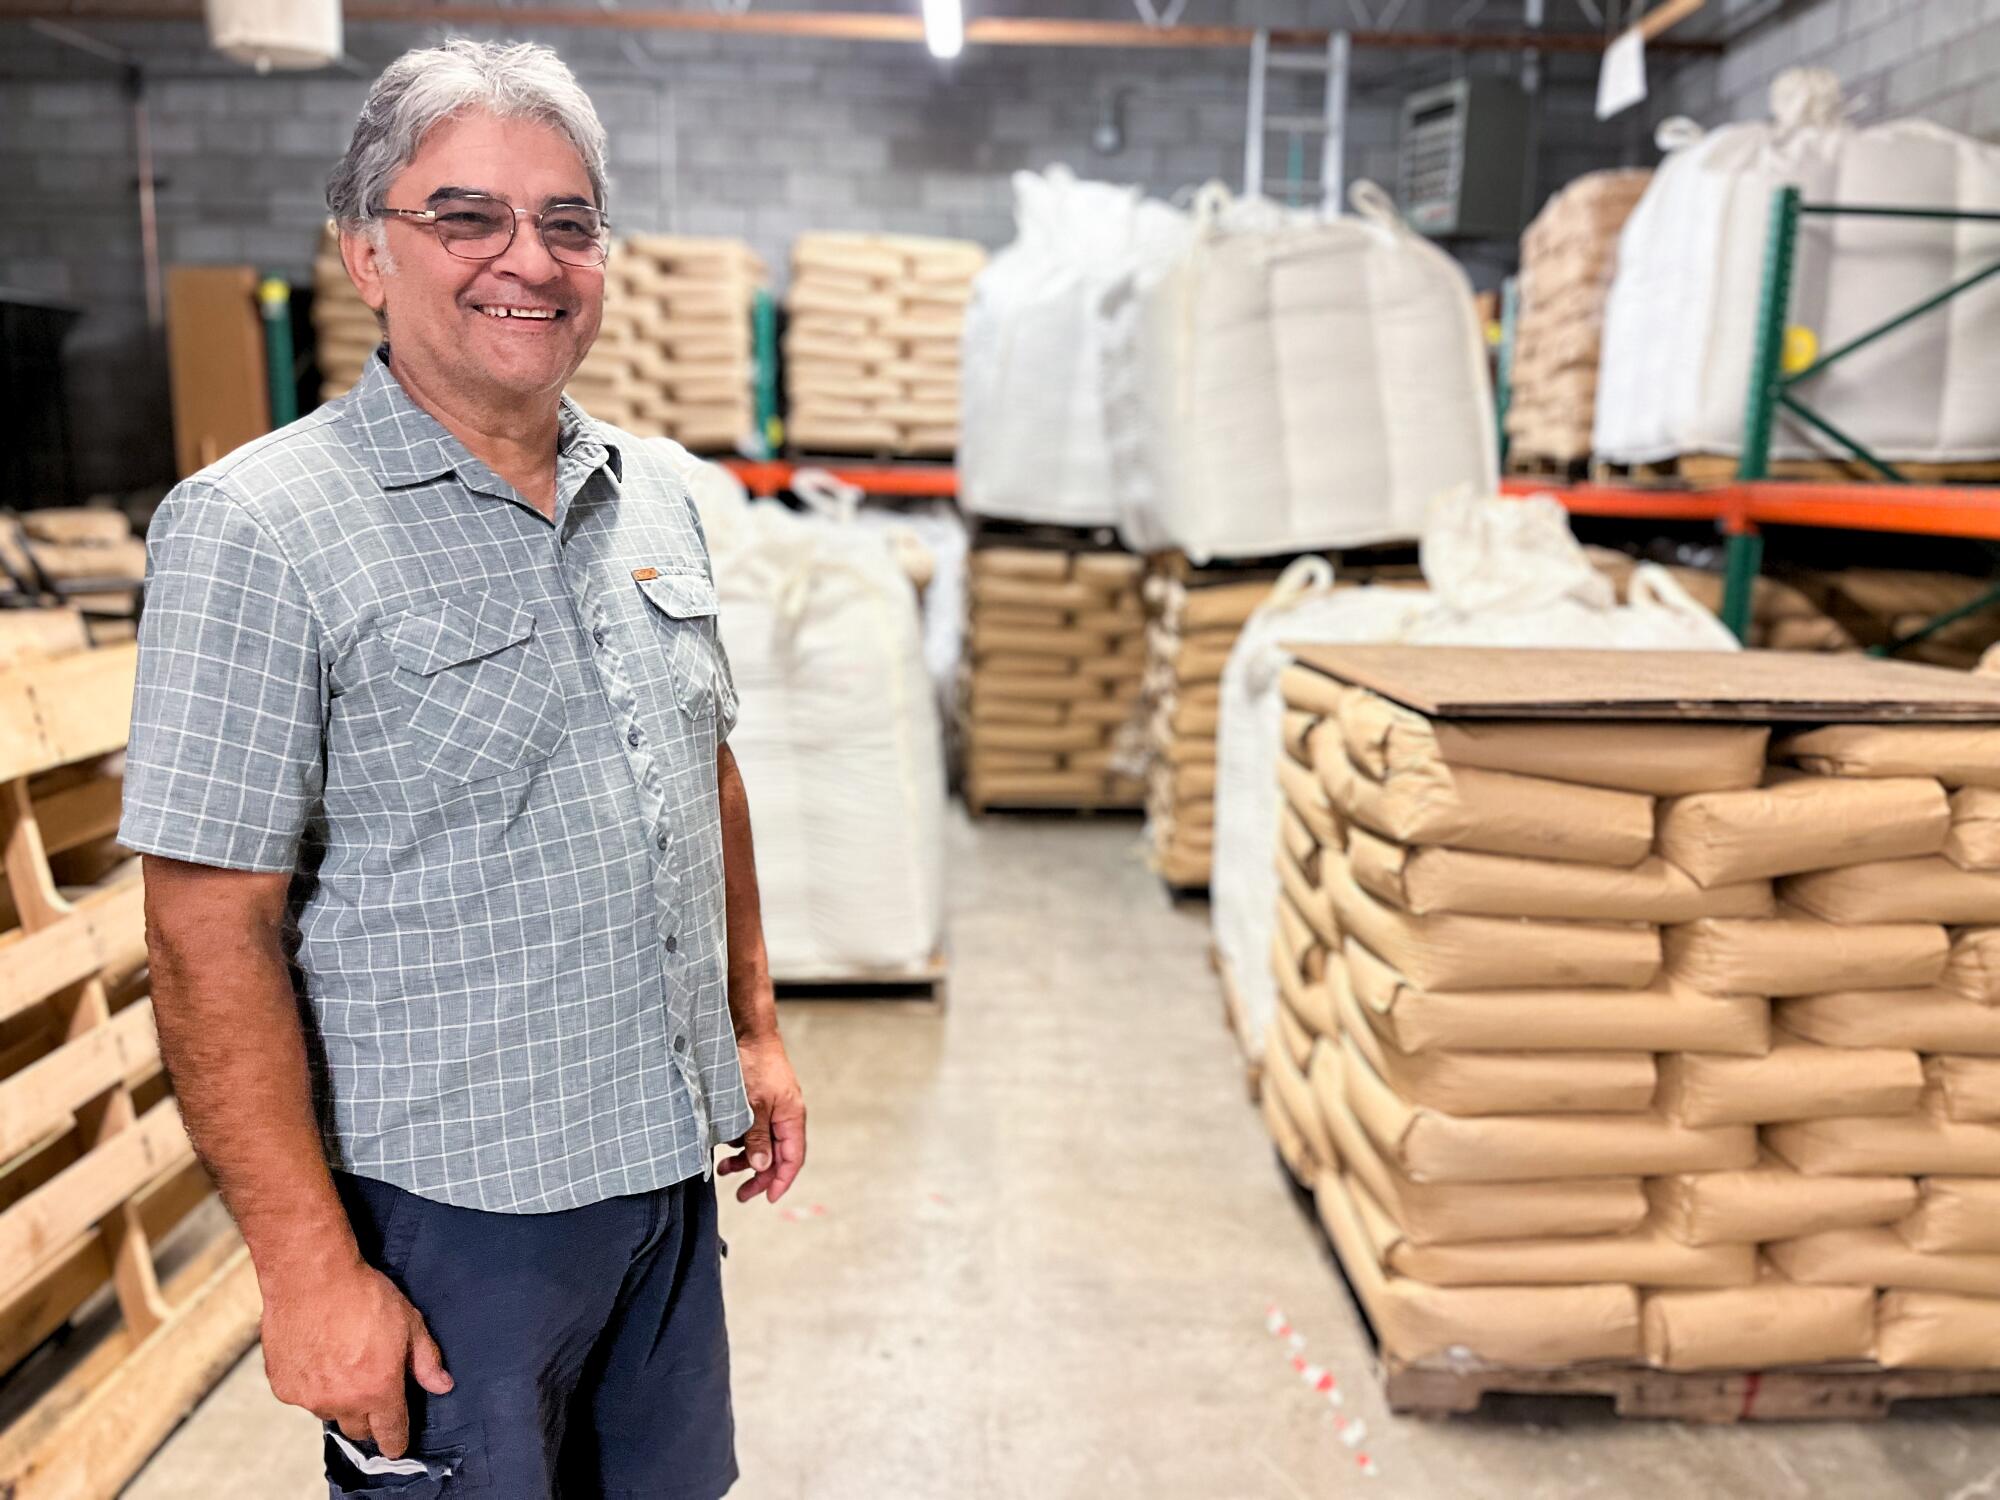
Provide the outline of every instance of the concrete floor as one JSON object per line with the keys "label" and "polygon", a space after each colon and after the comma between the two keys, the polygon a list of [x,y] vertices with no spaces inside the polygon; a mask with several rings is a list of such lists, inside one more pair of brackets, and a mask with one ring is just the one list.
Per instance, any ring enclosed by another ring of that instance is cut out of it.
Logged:
{"label": "concrete floor", "polygon": [[[2000,1500],[2000,1402],[1907,1407],[1880,1424],[1701,1428],[1618,1421],[1592,1402],[1516,1401],[1466,1420],[1390,1419],[1369,1384],[1367,1347],[1312,1229],[1282,1185],[1220,1020],[1202,909],[1172,910],[1143,865],[1133,821],[997,818],[952,829],[952,1003],[942,1019],[891,1004],[788,1004],[784,1023],[812,1110],[811,1161],[785,1211],[730,1209],[725,1227],[745,1500],[1013,1500],[1298,1500],[1302,1497],[1811,1497],[1815,1500]],[[314,1422],[271,1401],[253,1352],[127,1489],[131,1500],[290,1500],[321,1496]],[[1303,1356],[1334,1374],[1347,1398],[1339,1412],[1301,1383],[1265,1316],[1275,1302],[1306,1341]]]}

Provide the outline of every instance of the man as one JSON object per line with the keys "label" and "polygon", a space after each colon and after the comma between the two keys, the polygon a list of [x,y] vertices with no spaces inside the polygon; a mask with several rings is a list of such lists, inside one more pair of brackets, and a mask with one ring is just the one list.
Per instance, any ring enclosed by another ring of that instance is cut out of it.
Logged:
{"label": "man", "polygon": [[719,1170],[748,1173],[738,1199],[782,1197],[805,1160],[804,1108],[778,1033],[762,938],[746,802],[727,740],[736,698],[715,628],[716,595],[693,504],[665,455],[587,417],[560,395],[599,330],[606,251],[604,133],[577,81],[546,47],[455,43],[402,56],[376,82],[327,191],[347,269],[388,338],[352,393],[178,486],[155,520],[121,839],[146,857],[148,935],[161,1046],[191,1135],[250,1246],[264,1297],[264,1356],[273,1391],[323,1418],[332,1495],[708,1498],[736,1478],[711,1161],[720,1142],[742,1147]]}

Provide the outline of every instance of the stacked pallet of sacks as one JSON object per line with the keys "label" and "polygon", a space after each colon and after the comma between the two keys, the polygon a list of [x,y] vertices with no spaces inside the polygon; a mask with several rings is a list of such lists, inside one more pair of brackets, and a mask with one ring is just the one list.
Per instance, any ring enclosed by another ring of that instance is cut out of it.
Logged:
{"label": "stacked pallet of sacks", "polygon": [[1140,559],[1124,552],[984,546],[970,553],[967,664],[962,680],[960,725],[966,803],[976,813],[991,807],[1138,807],[1144,785],[1125,768],[1137,764],[1136,730],[1145,653]]}
{"label": "stacked pallet of sacks", "polygon": [[1610,1359],[1684,1371],[1873,1361],[1889,1367],[1992,1367],[2000,1350],[2000,729],[1842,725],[1794,734],[1735,724],[1435,721],[1298,666],[1287,676],[1279,936],[1272,956],[1283,1000],[1270,1040],[1264,1107],[1282,1154],[1314,1186],[1322,1217],[1389,1353],[1403,1364],[1451,1358],[1525,1367]]}
{"label": "stacked pallet of sacks", "polygon": [[747,244],[734,239],[641,234],[619,240],[606,264],[604,312],[599,337],[566,389],[592,416],[644,437],[668,437],[695,451],[730,451],[755,430],[752,309],[766,278],[764,265]]}
{"label": "stacked pallet of sacks", "polygon": [[1148,614],[1145,692],[1149,757],[1146,807],[1152,862],[1164,881],[1175,887],[1206,887],[1212,861],[1221,680],[1231,651],[1245,624],[1270,595],[1276,579],[1230,582],[1204,582],[1199,573],[1184,569],[1161,569],[1145,580]]}
{"label": "stacked pallet of sacks", "polygon": [[1566,467],[1589,459],[1604,308],[1616,263],[1619,232],[1650,180],[1650,170],[1628,169],[1586,174],[1554,195],[1522,236],[1520,290],[1506,427],[1511,440],[1510,461],[1517,465]]}
{"label": "stacked pallet of sacks", "polygon": [[987,260],[985,249],[971,242],[908,236],[820,233],[804,235],[795,243],[784,347],[788,404],[786,423],[789,443],[799,449],[920,456],[952,454],[959,442],[961,338],[973,281]]}
{"label": "stacked pallet of sacks", "polygon": [[321,378],[320,399],[325,402],[346,393],[359,380],[367,361],[384,337],[381,326],[349,278],[340,254],[338,237],[330,224],[322,234],[312,269],[313,300],[310,315],[314,330],[316,361]]}
{"label": "stacked pallet of sacks", "polygon": [[146,548],[123,511],[100,506],[87,507],[52,507],[28,510],[17,516],[0,514],[0,590],[23,601],[66,604],[84,613],[92,646],[134,637],[146,566]]}

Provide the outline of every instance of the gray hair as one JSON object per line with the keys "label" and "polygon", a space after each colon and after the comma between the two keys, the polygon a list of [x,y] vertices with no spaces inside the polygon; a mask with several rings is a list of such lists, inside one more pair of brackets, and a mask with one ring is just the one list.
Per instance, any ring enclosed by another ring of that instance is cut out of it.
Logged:
{"label": "gray hair", "polygon": [[329,177],[325,199],[338,226],[353,231],[374,224],[391,181],[416,155],[430,129],[465,110],[482,109],[503,117],[530,118],[551,126],[567,138],[583,161],[597,208],[605,209],[608,190],[605,132],[592,103],[569,68],[551,48],[537,43],[492,43],[454,37],[438,46],[408,51],[383,70],[365,100],[347,150]]}

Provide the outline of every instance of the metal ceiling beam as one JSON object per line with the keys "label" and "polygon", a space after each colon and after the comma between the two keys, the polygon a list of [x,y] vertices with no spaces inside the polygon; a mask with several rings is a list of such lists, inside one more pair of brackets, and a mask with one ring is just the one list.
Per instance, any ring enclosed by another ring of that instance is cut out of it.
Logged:
{"label": "metal ceiling beam", "polygon": [[[922,20],[915,14],[763,11],[737,14],[699,11],[448,3],[424,6],[351,0],[342,9],[349,24],[457,25],[508,29],[572,28],[629,31],[685,31],[922,45]],[[1046,18],[991,17],[968,20],[966,45],[1094,48],[1249,49],[1255,29],[1229,26],[1149,26],[1143,23]],[[1584,32],[1359,30],[1349,33],[1355,49],[1410,51],[1527,51],[1597,54],[1605,48],[1602,34]],[[64,23],[149,21],[192,22],[203,20],[201,5],[179,0],[0,0],[0,20],[44,20]],[[1326,30],[1271,30],[1271,42],[1290,47],[1327,47],[1331,33]],[[1713,54],[1721,50],[1719,42],[1663,40],[1650,46],[1651,53]]]}

